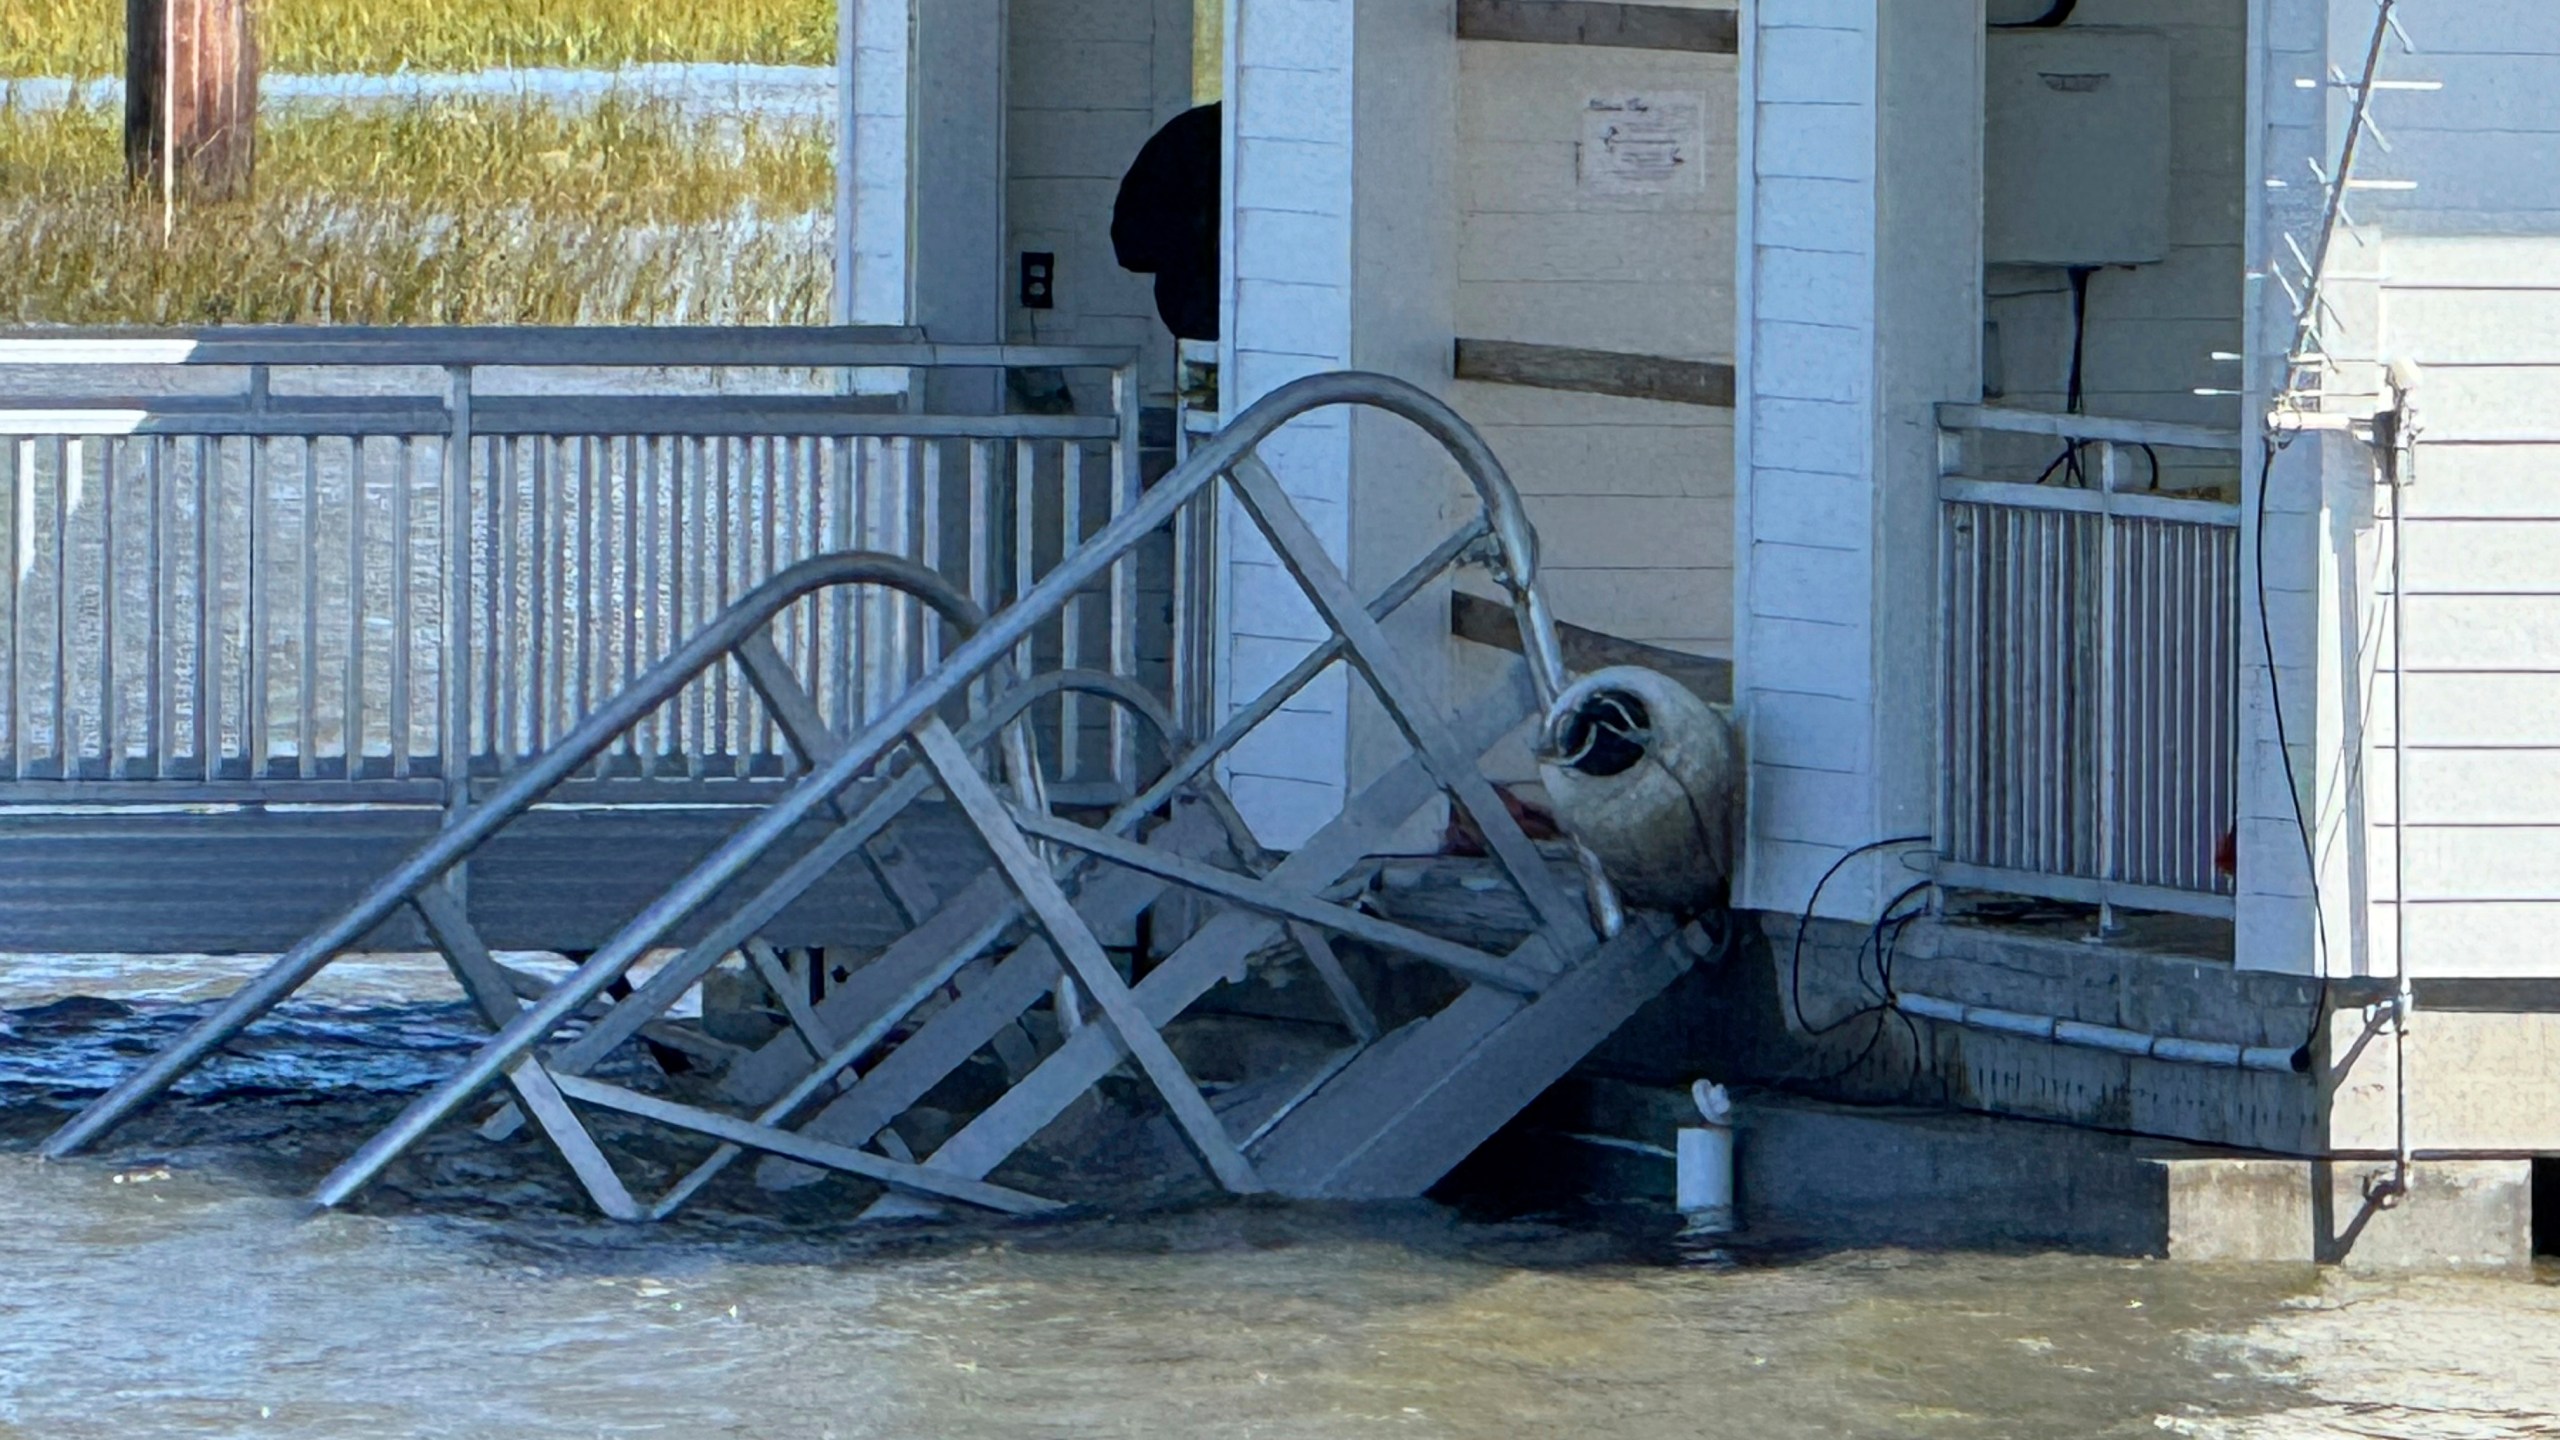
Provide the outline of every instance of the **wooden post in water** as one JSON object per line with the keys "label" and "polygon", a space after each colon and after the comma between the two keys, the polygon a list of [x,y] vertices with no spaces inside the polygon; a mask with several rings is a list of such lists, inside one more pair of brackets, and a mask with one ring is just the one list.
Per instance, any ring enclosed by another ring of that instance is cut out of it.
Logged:
{"label": "wooden post in water", "polygon": [[215,201],[247,196],[253,179],[260,59],[251,0],[126,0],[128,31],[125,148],[129,176],[153,194],[170,200]]}

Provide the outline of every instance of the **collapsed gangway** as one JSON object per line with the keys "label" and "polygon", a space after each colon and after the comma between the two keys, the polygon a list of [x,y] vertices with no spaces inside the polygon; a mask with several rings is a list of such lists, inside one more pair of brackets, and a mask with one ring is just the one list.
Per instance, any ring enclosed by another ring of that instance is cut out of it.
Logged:
{"label": "collapsed gangway", "polygon": [[[493,1032],[462,1066],[356,1149],[318,1187],[319,1203],[346,1202],[426,1135],[504,1087],[478,1125],[495,1140],[530,1125],[560,1153],[599,1209],[621,1219],[665,1216],[749,1155],[772,1184],[811,1166],[877,1183],[876,1214],[937,1201],[1026,1214],[1065,1199],[990,1177],[1083,1094],[1124,1066],[1151,1087],[1203,1166],[1227,1191],[1334,1197],[1413,1195],[1431,1185],[1692,962],[1670,916],[1622,909],[1598,862],[1531,842],[1483,773],[1488,750],[1549,718],[1568,681],[1536,580],[1534,535],[1500,466],[1475,432],[1425,391],[1386,377],[1336,373],[1276,390],[1149,488],[1116,497],[1110,518],[994,611],[918,558],[859,549],[813,553],[758,584],[487,788],[448,806],[432,836],[211,1014],[63,1126],[43,1147],[55,1159],[93,1146],[346,953],[407,923],[440,955]],[[476,921],[473,864],[706,677],[733,672],[793,755],[787,772],[733,812],[746,818],[555,980],[505,965]],[[1218,495],[1264,539],[1331,631],[1275,681],[1208,722],[1140,683],[1128,644],[1104,647],[1096,665],[1035,643]],[[1454,459],[1477,503],[1418,564],[1373,596],[1357,592],[1255,449],[1290,419],[1337,405],[1367,407],[1418,426]],[[1283,857],[1261,847],[1218,785],[1219,760],[1337,663],[1362,678],[1408,753],[1354,790],[1335,818]],[[1444,801],[1470,821],[1526,928],[1499,945],[1387,919],[1363,901],[1377,856]],[[1206,1094],[1169,1038],[1207,995],[1276,966],[1294,967],[1330,1004],[1337,1045]],[[1383,623],[1453,571],[1478,570],[1506,593],[1525,644],[1467,704],[1447,708]],[[887,596],[932,616],[920,671],[851,723],[821,706],[827,647],[787,644],[813,611]],[[671,1008],[724,963],[765,976],[788,1022],[760,1047],[723,1050],[670,1020]],[[856,882],[872,888],[864,924],[889,936],[827,936],[827,984],[805,988],[782,965],[774,925],[812,896]],[[1081,797],[1054,782],[1059,730],[1031,722],[1069,698],[1099,709],[1128,786]],[[928,1154],[910,1151],[893,1123],[962,1066],[983,1055],[1008,1083]],[[617,1112],[689,1138],[699,1153],[671,1186],[635,1194],[597,1112]],[[679,1082],[603,1062],[649,1037],[716,1062]],[[1397,1011],[1381,1014],[1354,969],[1426,966],[1443,987],[1396,987]]]}

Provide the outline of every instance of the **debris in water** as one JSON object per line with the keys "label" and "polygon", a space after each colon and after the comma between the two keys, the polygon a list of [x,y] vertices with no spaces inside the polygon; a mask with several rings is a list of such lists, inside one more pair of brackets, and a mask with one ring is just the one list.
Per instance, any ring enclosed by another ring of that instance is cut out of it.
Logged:
{"label": "debris in water", "polygon": [[130,1018],[136,1014],[135,1007],[113,999],[86,995],[73,995],[46,1004],[4,1012],[14,1028],[63,1030],[83,1028]]}

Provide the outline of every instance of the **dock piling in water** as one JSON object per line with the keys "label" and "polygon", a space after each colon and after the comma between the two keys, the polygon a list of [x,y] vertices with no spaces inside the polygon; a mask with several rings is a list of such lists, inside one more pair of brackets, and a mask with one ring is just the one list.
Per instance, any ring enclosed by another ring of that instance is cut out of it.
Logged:
{"label": "dock piling in water", "polygon": [[246,197],[253,183],[260,55],[251,0],[127,0],[126,164],[132,182],[171,201],[218,201]]}

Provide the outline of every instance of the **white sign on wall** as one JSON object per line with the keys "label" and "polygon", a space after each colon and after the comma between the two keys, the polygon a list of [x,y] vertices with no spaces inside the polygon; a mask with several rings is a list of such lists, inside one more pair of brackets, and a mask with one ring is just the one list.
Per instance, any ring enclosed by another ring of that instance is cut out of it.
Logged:
{"label": "white sign on wall", "polygon": [[1704,93],[1676,91],[1644,94],[1593,97],[1586,102],[1578,163],[1580,189],[1593,194],[1644,195],[1699,190],[1704,183]]}

